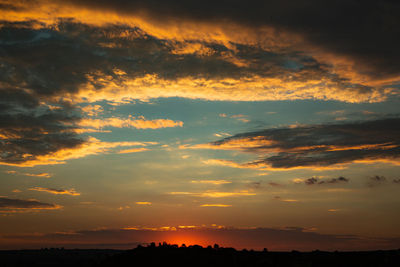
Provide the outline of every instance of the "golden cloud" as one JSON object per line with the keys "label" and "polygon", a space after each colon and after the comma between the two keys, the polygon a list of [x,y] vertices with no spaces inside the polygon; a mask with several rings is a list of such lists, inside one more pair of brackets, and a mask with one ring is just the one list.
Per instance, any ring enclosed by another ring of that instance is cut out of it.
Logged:
{"label": "golden cloud", "polygon": [[[105,100],[117,103],[126,103],[127,101],[136,99],[144,101],[155,98],[179,97],[193,99],[200,99],[216,101],[267,101],[290,100],[316,99],[325,100],[335,100],[352,103],[369,102],[383,102],[393,89],[385,89],[385,91],[375,88],[367,91],[351,90],[346,90],[338,83],[327,78],[315,77],[315,80],[301,81],[289,80],[277,77],[271,78],[254,75],[248,77],[212,79],[184,77],[173,80],[164,79],[155,74],[147,74],[142,77],[132,78],[121,77],[117,83],[113,77],[108,77],[104,75],[99,82],[94,76],[88,75],[87,78],[89,82],[81,86],[79,93],[70,96],[71,101],[80,102],[95,102]],[[102,89],[95,87],[94,84],[102,84]]]}
{"label": "golden cloud", "polygon": [[47,192],[47,193],[59,195],[60,194],[66,195],[77,196],[82,195],[74,189],[73,188],[68,190],[60,189],[47,188],[39,187],[33,187],[35,188],[31,188],[28,190],[43,192]]}
{"label": "golden cloud", "polygon": [[200,205],[200,207],[230,207],[233,205],[221,204],[204,204]]}
{"label": "golden cloud", "polygon": [[93,137],[89,137],[87,141],[76,147],[62,149],[55,152],[44,155],[39,155],[34,159],[19,163],[12,163],[0,162],[1,165],[5,165],[21,167],[31,167],[39,165],[46,165],[65,164],[67,160],[76,159],[84,157],[91,155],[95,155],[99,154],[112,152],[115,148],[121,147],[144,146],[151,144],[156,144],[153,142],[104,142],[97,139]]}
{"label": "golden cloud", "polygon": [[175,121],[167,119],[161,119],[147,120],[142,116],[137,117],[139,118],[134,117],[130,117],[126,119],[117,118],[115,117],[111,118],[97,119],[84,118],[77,124],[81,127],[85,127],[98,129],[105,127],[126,128],[126,127],[130,128],[143,129],[156,129],[174,127],[182,127],[184,122],[179,121]]}
{"label": "golden cloud", "polygon": [[219,185],[223,184],[227,184],[232,183],[231,181],[221,180],[192,180],[191,183],[209,184]]}
{"label": "golden cloud", "polygon": [[168,194],[175,195],[187,195],[199,197],[212,198],[234,197],[247,196],[253,196],[257,194],[246,190],[240,190],[242,191],[234,192],[223,192],[215,191],[195,192],[171,192]]}

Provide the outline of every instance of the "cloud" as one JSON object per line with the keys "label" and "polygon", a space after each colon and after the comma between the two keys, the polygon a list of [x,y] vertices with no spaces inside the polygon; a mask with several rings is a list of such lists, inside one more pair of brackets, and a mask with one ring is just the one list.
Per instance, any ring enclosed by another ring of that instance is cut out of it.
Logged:
{"label": "cloud", "polygon": [[336,212],[340,211],[340,209],[328,209],[328,212]]}
{"label": "cloud", "polygon": [[279,201],[291,203],[298,202],[300,201],[295,199],[291,199],[281,198],[280,196],[276,196],[272,199]]}
{"label": "cloud", "polygon": [[246,163],[239,163],[229,160],[220,160],[214,159],[205,161],[206,164],[215,164],[241,168],[249,168],[279,170],[301,168],[312,168],[316,169],[333,168],[341,168],[350,163],[364,163],[383,162],[399,164],[400,146],[400,130],[399,126],[400,118],[388,118],[384,119],[336,124],[304,125],[293,127],[272,128],[261,131],[238,134],[215,142],[190,146],[191,145],[182,146],[183,149],[210,149],[237,150],[248,153],[258,154],[260,159]]}
{"label": "cloud", "polygon": [[96,116],[104,111],[103,107],[99,105],[89,105],[87,106],[82,108],[82,111],[86,113],[89,116]]}
{"label": "cloud", "polygon": [[[399,42],[399,20],[397,16],[400,6],[394,1],[377,1],[360,2],[355,0],[347,1],[333,1],[323,5],[318,0],[295,2],[287,0],[279,2],[262,2],[255,0],[244,3],[238,1],[228,5],[224,2],[203,1],[201,5],[190,2],[184,3],[174,0],[131,1],[127,2],[123,0],[110,2],[89,0],[85,1],[35,1],[35,5],[30,5],[23,1],[4,1],[9,8],[2,10],[1,18],[10,21],[40,20],[42,24],[51,24],[58,18],[72,18],[80,22],[99,26],[112,23],[140,26],[149,34],[160,39],[216,41],[223,44],[239,42],[243,44],[257,44],[270,50],[289,49],[312,55],[322,62],[324,67],[336,74],[365,83],[389,81],[398,78],[399,68],[399,54],[397,49]],[[188,45],[182,45],[178,48],[171,50],[177,53],[189,53],[197,50]],[[206,47],[196,44],[202,54],[210,53]],[[294,67],[289,61],[287,68]]]}
{"label": "cloud", "polygon": [[[9,70],[4,77],[5,81],[14,87],[16,82],[10,79],[12,75],[17,76],[20,84],[48,97],[63,94],[75,101],[92,102],[104,100],[127,103],[133,99],[146,100],[159,97],[182,97],[195,99],[248,101],[261,100],[328,99],[351,102],[382,101],[395,89],[387,88],[383,89],[351,82],[332,73],[326,69],[326,64],[318,62],[313,56],[296,51],[275,50],[268,47],[264,49],[255,44],[242,44],[231,41],[221,44],[217,40],[205,40],[179,41],[174,38],[159,38],[141,29],[142,25],[130,26],[110,22],[105,25],[84,24],[65,19],[61,19],[53,24],[37,29],[27,21],[22,29],[20,23],[14,22],[5,23],[4,30],[8,32],[3,48],[7,51],[6,66]],[[209,53],[199,55],[195,53],[175,53],[177,47],[192,45],[205,47]],[[51,73],[40,66],[49,61],[55,67]],[[35,51],[34,56],[22,57],[28,50]],[[24,73],[23,65],[31,66],[30,73]],[[29,47],[24,46],[29,43]]]}
{"label": "cloud", "polygon": [[142,201],[140,202],[135,202],[135,204],[140,205],[152,205],[152,203],[150,202]]}
{"label": "cloud", "polygon": [[82,127],[96,128],[113,127],[120,128],[129,127],[139,129],[156,129],[172,127],[182,127],[184,122],[179,121],[175,121],[167,119],[161,119],[147,120],[142,116],[137,118],[131,117],[127,119],[123,119],[114,117],[113,118],[93,119],[82,119],[78,125]]}
{"label": "cloud", "polygon": [[[183,122],[166,119],[147,120],[143,118],[107,118],[101,121],[97,117],[103,110],[96,102],[105,101],[115,104],[125,104],[137,100],[147,101],[153,98],[170,97],[226,101],[252,101],[309,99],[336,100],[350,102],[379,102],[399,93],[397,85],[399,74],[397,3],[385,2],[379,4],[351,2],[322,5],[316,1],[313,5],[287,3],[277,4],[268,3],[251,5],[235,3],[228,7],[214,2],[211,9],[173,1],[139,1],[107,3],[103,1],[53,1],[37,0],[33,6],[30,2],[1,0],[0,21],[0,48],[3,52],[0,61],[0,163],[21,166],[64,150],[75,150],[91,141],[83,133],[98,132],[100,127],[132,127],[142,129],[153,129],[182,126]],[[339,9],[340,19],[329,16]],[[342,38],[343,31],[353,38]],[[374,17],[379,23],[368,18]],[[89,128],[81,128],[82,123]]]}
{"label": "cloud", "polygon": [[30,173],[23,173],[23,175],[36,177],[45,178],[51,178],[52,176],[51,174],[47,173],[36,173],[38,174]]}
{"label": "cloud", "polygon": [[35,200],[12,199],[5,197],[0,197],[0,213],[13,213],[28,212],[32,211],[49,210],[53,210],[60,209],[63,207],[59,205],[46,203]]}
{"label": "cloud", "polygon": [[0,164],[11,165],[17,165],[34,160],[38,157],[42,157],[58,151],[72,149],[83,144],[84,140],[77,135],[70,131],[71,127],[63,124],[67,122],[73,123],[75,119],[59,111],[48,111],[41,115],[16,114],[9,109],[0,114]]}
{"label": "cloud", "polygon": [[80,194],[78,191],[77,193],[75,189],[71,189],[67,190],[63,189],[45,188],[41,187],[32,187],[34,188],[29,188],[29,190],[42,192],[46,192],[52,194],[62,194],[74,196],[79,196]]}
{"label": "cloud", "polygon": [[209,184],[218,185],[233,183],[231,181],[223,180],[192,180],[191,183]]}
{"label": "cloud", "polygon": [[25,173],[14,171],[6,171],[6,173],[16,175],[22,175],[34,177],[45,178],[51,178],[52,176],[52,174],[48,173]]}
{"label": "cloud", "polygon": [[133,148],[131,149],[127,149],[118,151],[119,154],[136,153],[139,152],[147,151],[150,149],[144,148]]}
{"label": "cloud", "polygon": [[104,142],[97,139],[93,137],[88,137],[86,141],[79,146],[67,149],[64,149],[43,155],[31,155],[23,160],[25,161],[11,162],[0,162],[0,164],[21,167],[31,167],[41,165],[46,165],[65,164],[67,160],[76,159],[92,155],[95,155],[103,153],[109,153],[114,152],[119,153],[115,150],[122,147],[145,146],[149,144],[155,144],[152,142]]}
{"label": "cloud", "polygon": [[273,187],[277,186],[281,186],[281,184],[273,182],[271,182],[267,183],[271,186],[275,186]]}
{"label": "cloud", "polygon": [[367,183],[369,187],[373,187],[381,185],[387,183],[387,178],[384,176],[376,175],[374,176],[373,176],[369,178],[369,182]]}
{"label": "cloud", "polygon": [[210,191],[200,192],[171,192],[168,194],[173,195],[185,195],[198,197],[213,198],[233,197],[248,196],[253,196],[257,194],[247,190],[243,190],[236,192],[224,192],[214,191],[208,190]]}
{"label": "cloud", "polygon": [[305,184],[308,185],[312,185],[319,184],[317,185],[326,184],[330,184],[345,183],[349,182],[349,179],[341,176],[337,178],[334,178],[322,180],[318,178],[314,177],[309,178],[304,181]]}
{"label": "cloud", "polygon": [[202,207],[224,207],[222,208],[226,207],[230,207],[233,205],[223,204],[203,204],[199,206]]}

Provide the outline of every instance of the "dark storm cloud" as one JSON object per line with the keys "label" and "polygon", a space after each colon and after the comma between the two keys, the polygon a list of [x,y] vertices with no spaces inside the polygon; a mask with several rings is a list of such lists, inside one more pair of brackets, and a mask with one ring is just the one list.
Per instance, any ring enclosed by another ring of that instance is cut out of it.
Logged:
{"label": "dark storm cloud", "polygon": [[[4,22],[0,30],[1,81],[12,90],[19,89],[18,93],[22,94],[21,90],[29,89],[34,96],[51,96],[78,92],[80,85],[87,83],[89,74],[95,78],[110,77],[117,83],[121,81],[121,76],[115,73],[115,68],[126,72],[126,77],[133,78],[142,77],[146,74],[155,74],[160,78],[172,80],[185,77],[213,79],[224,78],[241,78],[255,75],[299,81],[325,77],[341,86],[351,87],[355,90],[370,90],[362,86],[356,88],[352,85],[325,71],[317,61],[310,57],[294,51],[278,53],[266,51],[258,47],[231,43],[235,50],[220,44],[191,41],[185,43],[169,40],[161,40],[147,34],[138,28],[125,26],[108,26],[100,27],[90,26],[62,19],[56,26],[36,30],[25,27],[20,27],[21,23]],[[195,50],[189,53],[179,54],[175,50],[190,44],[198,44],[208,51],[204,54],[197,54]],[[250,63],[243,66],[239,66],[227,60],[227,55],[239,60],[244,60]],[[102,84],[91,80],[96,88],[101,89]]]}
{"label": "dark storm cloud", "polygon": [[[7,164],[19,164],[65,148],[75,148],[86,141],[74,132],[75,124],[81,117],[80,111],[68,101],[89,85],[96,90],[101,90],[105,87],[104,78],[122,88],[126,80],[154,75],[158,78],[173,82],[181,78],[213,80],[234,78],[238,81],[250,77],[277,78],[281,87],[286,88],[285,83],[300,82],[308,93],[307,82],[319,80],[328,81],[331,87],[340,91],[367,95],[372,94],[374,88],[358,84],[352,84],[347,80],[329,72],[325,65],[303,52],[294,50],[267,51],[256,45],[248,45],[230,42],[229,47],[219,43],[199,40],[182,41],[155,38],[137,27],[112,24],[96,26],[75,22],[71,19],[62,19],[50,26],[38,21],[0,22],[0,129],[0,161]],[[143,11],[161,20],[172,17],[205,21],[226,19],[253,26],[271,25],[302,33],[311,40],[319,38],[328,44],[334,45],[335,32],[326,20],[331,18],[319,10],[327,12],[321,5],[289,4],[254,3],[245,5],[240,1],[214,3],[210,9],[207,1],[203,3],[169,1],[71,1],[77,5],[116,10],[124,13]],[[4,1],[2,10],[17,9],[27,9],[30,5],[42,3],[41,1]],[[327,96],[315,89],[316,93],[305,97],[300,92],[300,98],[318,98],[335,97],[343,100],[339,92]],[[291,155],[287,154],[275,159],[271,156],[270,161],[277,165],[292,161]],[[370,60],[374,62],[376,38],[371,38],[372,42],[364,45],[371,46]],[[319,23],[311,23],[310,12],[327,19]],[[396,60],[390,47],[384,49],[388,54],[380,60]],[[192,45],[202,48],[180,53],[178,49]],[[354,39],[339,38],[341,42],[355,42],[355,46],[359,45],[356,33]],[[339,10],[340,4],[331,4],[330,13]],[[338,20],[339,26],[349,20],[348,13],[344,12],[344,21]],[[252,100],[270,92],[255,92]],[[348,30],[353,31],[360,26],[358,20]],[[381,5],[385,12],[391,12],[385,3]],[[364,8],[368,13],[372,4],[367,3]],[[382,46],[394,44],[382,39]],[[226,92],[223,87],[214,92]],[[353,53],[353,46],[349,45],[350,50],[346,52]],[[47,104],[55,105],[58,109],[50,108]],[[383,69],[379,73],[393,73]],[[354,8],[355,3],[350,3],[348,8]],[[269,85],[263,85],[258,88],[264,88]],[[328,88],[322,83],[321,88]],[[192,98],[199,98],[195,93]]]}
{"label": "dark storm cloud", "polygon": [[[329,79],[340,87],[350,87],[354,90],[371,90],[360,86],[354,86],[325,71],[318,62],[312,58],[296,52],[273,53],[254,46],[232,44],[233,50],[217,43],[196,42],[207,50],[207,54],[198,54],[194,52],[181,54],[173,52],[179,47],[189,44],[176,41],[158,39],[147,34],[138,28],[118,25],[99,27],[86,25],[68,20],[60,20],[57,24],[47,27],[35,27],[40,23],[35,21],[15,22],[1,22],[0,35],[0,112],[1,149],[0,160],[5,163],[17,164],[33,160],[38,156],[54,152],[64,148],[74,148],[85,141],[74,132],[74,125],[80,118],[80,112],[63,97],[72,97],[78,93],[84,85],[89,84],[99,91],[106,85],[98,79],[107,77],[119,86],[127,76],[131,79],[143,77],[147,74],[153,74],[162,79],[173,80],[186,77],[212,79],[234,78],[238,79],[255,75],[303,82],[317,77]],[[227,60],[228,56],[251,63],[239,66]],[[45,106],[54,104],[56,108]],[[116,70],[126,74],[118,74]]]}
{"label": "dark storm cloud", "polygon": [[394,77],[400,74],[400,55],[398,47],[400,47],[400,19],[398,15],[400,11],[400,3],[395,1],[360,1],[354,0],[324,1],[313,0],[309,1],[261,1],[257,0],[243,1],[215,1],[207,0],[203,1],[155,0],[137,1],[119,0],[115,1],[97,0],[68,0],[73,4],[96,9],[110,10],[125,14],[145,14],[152,19],[160,22],[167,21],[185,20],[203,22],[222,22],[235,23],[253,28],[257,28],[265,26],[271,26],[281,31],[299,34],[310,44],[319,47],[328,52],[350,58],[356,62],[360,72],[376,78]]}
{"label": "dark storm cloud", "polygon": [[245,164],[248,166],[267,165],[273,168],[316,167],[324,167],[332,165],[357,161],[394,160],[398,160],[400,153],[400,118],[388,118],[379,120],[337,124],[308,125],[291,128],[276,128],[259,131],[240,134],[212,143],[211,147],[219,147],[222,149],[236,149],[259,154],[261,158],[264,153],[270,155],[260,160]]}
{"label": "dark storm cloud", "polygon": [[318,184],[318,185],[325,184],[334,184],[341,183],[345,182],[345,183],[349,182],[349,179],[341,176],[337,178],[325,179],[323,180],[318,178],[312,177],[305,180],[305,184],[307,185],[311,185]]}
{"label": "dark storm cloud", "polygon": [[0,115],[0,132],[2,136],[0,140],[0,159],[5,164],[22,164],[25,162],[34,160],[39,156],[46,155],[62,149],[75,147],[85,142],[75,134],[67,131],[74,129],[63,124],[73,122],[76,118],[69,116],[62,111],[49,111],[43,114],[37,115],[25,113],[4,113]]}
{"label": "dark storm cloud", "polygon": [[0,197],[0,211],[2,212],[6,212],[7,210],[26,209],[56,209],[60,208],[60,207],[54,204],[45,203],[34,200],[13,199],[8,198],[4,197]]}

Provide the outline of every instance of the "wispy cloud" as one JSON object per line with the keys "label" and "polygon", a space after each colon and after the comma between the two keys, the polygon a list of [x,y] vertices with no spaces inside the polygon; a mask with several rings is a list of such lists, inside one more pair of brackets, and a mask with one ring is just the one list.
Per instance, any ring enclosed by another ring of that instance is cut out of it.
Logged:
{"label": "wispy cloud", "polygon": [[203,204],[199,206],[202,207],[220,207],[224,208],[226,207],[230,207],[233,205],[223,204]]}
{"label": "wispy cloud", "polygon": [[147,151],[150,149],[146,148],[133,148],[131,149],[126,149],[118,151],[119,154],[136,153],[139,152]]}
{"label": "wispy cloud", "polygon": [[6,171],[6,173],[11,174],[18,175],[22,175],[34,177],[45,178],[51,178],[52,176],[52,174],[48,173],[26,173],[15,171]]}
{"label": "wispy cloud", "polygon": [[52,204],[41,202],[37,200],[27,199],[28,200],[20,199],[13,199],[5,197],[0,197],[0,213],[18,213],[34,211],[47,210],[55,210],[60,209],[63,207],[62,206],[54,204]]}
{"label": "wispy cloud", "polygon": [[223,180],[192,180],[191,183],[208,184],[210,184],[219,185],[232,183],[231,181]]}
{"label": "wispy cloud", "polygon": [[78,192],[76,192],[76,190],[72,188],[73,189],[58,189],[50,188],[36,187],[32,187],[34,188],[29,188],[29,190],[42,192],[46,192],[51,194],[62,195],[66,195],[77,196],[82,195]]}
{"label": "wispy cloud", "polygon": [[40,173],[36,174],[32,173],[23,173],[23,175],[36,177],[47,178],[51,178],[52,176],[51,174],[47,173]]}
{"label": "wispy cloud", "polygon": [[350,182],[349,181],[349,179],[341,176],[337,178],[325,179],[321,179],[316,177],[312,177],[304,180],[304,183],[307,185],[313,185],[318,184],[316,185],[329,184],[346,183]]}
{"label": "wispy cloud", "polygon": [[183,195],[199,197],[212,198],[234,197],[249,196],[253,196],[257,194],[246,190],[240,190],[242,191],[232,192],[225,192],[215,191],[195,192],[171,192],[168,194],[173,195]]}
{"label": "wispy cloud", "polygon": [[275,196],[273,199],[278,201],[291,203],[298,202],[300,201],[296,199],[293,199],[283,198],[279,196]]}
{"label": "wispy cloud", "polygon": [[123,128],[128,127],[139,129],[156,129],[172,127],[182,127],[184,122],[179,121],[175,121],[167,119],[160,119],[148,120],[141,116],[137,118],[131,117],[126,119],[116,118],[118,117],[99,119],[88,119],[90,118],[83,119],[79,122],[79,126],[83,127],[100,128],[108,127]]}
{"label": "wispy cloud", "polygon": [[142,201],[138,201],[140,202],[135,202],[135,204],[140,205],[152,205],[152,202]]}
{"label": "wispy cloud", "polygon": [[15,162],[0,162],[0,164],[4,165],[8,165],[20,167],[30,167],[40,165],[45,165],[64,164],[67,160],[76,159],[92,155],[115,152],[118,153],[115,149],[123,147],[142,146],[146,146],[149,144],[156,144],[153,142],[132,142],[134,141],[126,142],[104,142],[97,139],[93,137],[89,137],[87,140],[80,145],[75,147],[56,151],[48,154],[40,155],[32,155],[28,157],[23,161]]}

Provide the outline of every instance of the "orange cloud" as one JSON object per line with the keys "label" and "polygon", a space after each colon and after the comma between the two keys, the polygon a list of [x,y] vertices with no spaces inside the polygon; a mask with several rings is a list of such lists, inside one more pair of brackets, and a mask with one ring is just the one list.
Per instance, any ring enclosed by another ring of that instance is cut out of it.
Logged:
{"label": "orange cloud", "polygon": [[339,209],[328,209],[329,212],[334,212],[341,211]]}
{"label": "orange cloud", "polygon": [[0,213],[6,213],[4,214],[13,213],[19,213],[32,212],[44,210],[53,210],[62,209],[63,207],[59,205],[41,202],[37,200],[33,199],[11,199],[6,197],[0,196]]}
{"label": "orange cloud", "polygon": [[53,194],[62,194],[74,196],[78,196],[81,194],[77,192],[76,191],[76,190],[72,188],[72,189],[67,190],[61,189],[45,188],[41,187],[33,187],[35,188],[31,188],[28,190],[43,192],[45,192]]}
{"label": "orange cloud", "polygon": [[156,144],[153,142],[104,142],[97,139],[93,137],[89,137],[87,141],[76,147],[62,149],[55,152],[44,155],[39,155],[34,159],[19,163],[10,163],[0,162],[1,165],[5,165],[21,167],[31,167],[39,165],[44,165],[65,164],[67,160],[76,159],[92,155],[113,152],[113,149],[120,147],[145,146],[149,144]]}
{"label": "orange cloud", "polygon": [[47,173],[40,173],[36,174],[30,173],[23,173],[23,175],[36,177],[47,178],[51,178],[52,176],[51,174]]}
{"label": "orange cloud", "polygon": [[34,177],[45,178],[51,178],[52,176],[52,174],[48,173],[25,173],[14,171],[7,171],[5,172],[9,174],[22,175]]}
{"label": "orange cloud", "polygon": [[[304,51],[312,55],[335,75],[355,83],[375,87],[399,82],[398,74],[387,77],[374,77],[378,75],[371,75],[375,70],[373,66],[360,66],[360,60],[345,52],[341,53],[333,49],[325,49],[330,46],[323,42],[320,43],[307,35],[313,33],[313,29],[300,33],[294,29],[305,27],[301,23],[292,29],[284,27],[279,27],[273,23],[260,23],[262,20],[256,22],[257,26],[236,21],[235,17],[231,14],[223,13],[211,20],[201,19],[197,16],[175,16],[172,7],[161,13],[153,13],[151,9],[134,8],[130,6],[129,10],[106,8],[98,5],[88,6],[83,3],[68,1],[60,1],[40,0],[31,5],[25,1],[11,0],[2,0],[1,3],[14,7],[0,10],[0,20],[13,22],[30,21],[37,21],[35,27],[39,28],[44,27],[54,26],[60,18],[69,18],[81,23],[98,26],[114,24],[140,28],[148,34],[162,40],[179,41],[184,43],[171,48],[171,52],[178,55],[194,53],[200,56],[207,55],[212,52],[201,42],[210,42],[222,44],[231,49],[233,43],[256,45],[267,51],[281,51],[290,48],[296,51]],[[238,66],[247,66],[249,62],[226,54],[227,60]],[[115,35],[128,37],[129,33],[123,32]],[[278,6],[265,6],[267,12]],[[365,100],[353,98],[348,101],[360,102]],[[288,5],[287,9],[299,8],[297,5]],[[113,43],[105,43],[104,46],[113,46]],[[371,93],[370,98],[378,99]],[[328,28],[326,33],[329,34],[330,27]],[[299,18],[299,22],[306,21]],[[358,35],[354,33],[355,40]],[[290,91],[295,89],[287,87]],[[303,12],[295,12],[299,15]],[[341,43],[341,47],[347,47]],[[194,40],[198,43],[189,42]],[[133,2],[133,6],[138,4]],[[323,32],[319,32],[323,37]]]}
{"label": "orange cloud", "polygon": [[247,196],[253,196],[257,194],[255,193],[253,193],[247,190],[240,190],[242,191],[234,192],[225,192],[211,191],[199,192],[201,193],[195,192],[171,192],[168,194],[175,195],[187,195],[199,197],[212,198],[234,197]]}
{"label": "orange cloud", "polygon": [[223,184],[227,184],[232,183],[232,182],[224,180],[192,180],[191,183],[209,184],[219,185]]}
{"label": "orange cloud", "polygon": [[265,170],[272,171],[289,171],[301,169],[311,169],[316,171],[331,170],[340,170],[345,168],[351,163],[341,164],[337,164],[333,166],[321,166],[317,165],[307,166],[282,167],[281,168],[275,167],[262,161],[257,161],[241,163],[236,162],[231,160],[219,159],[209,159],[202,162],[208,165],[215,165],[226,166],[235,168],[248,169],[255,169],[265,171]]}
{"label": "orange cloud", "polygon": [[83,112],[84,112],[89,116],[95,116],[103,112],[104,110],[102,106],[98,105],[88,105],[88,106],[81,108]]}
{"label": "orange cloud", "polygon": [[97,129],[105,127],[109,127],[122,128],[129,127],[139,129],[156,129],[172,127],[182,127],[184,122],[179,121],[175,121],[167,119],[161,119],[147,120],[142,116],[137,118],[131,117],[127,119],[123,119],[114,117],[113,118],[97,119],[92,119],[86,118],[81,120],[78,124],[81,127],[97,128]]}
{"label": "orange cloud", "polygon": [[[376,89],[371,89],[370,91],[344,90],[338,83],[327,78],[315,77],[315,80],[299,81],[293,81],[277,77],[262,77],[257,75],[246,77],[213,79],[184,77],[173,80],[162,79],[155,74],[146,74],[145,76],[136,78],[119,77],[118,82],[112,77],[104,76],[101,82],[93,75],[87,75],[88,83],[81,86],[80,92],[70,96],[71,100],[77,102],[95,102],[105,100],[117,103],[125,103],[129,99],[133,100],[135,99],[146,101],[153,98],[174,97],[179,97],[193,99],[201,99],[217,101],[266,101],[289,100],[316,99],[327,100],[335,100],[353,103],[368,102],[380,102],[385,100],[389,92]],[[95,87],[96,83],[102,83],[102,89]]]}
{"label": "orange cloud", "polygon": [[200,205],[200,207],[230,207],[233,205],[221,204],[204,204]]}
{"label": "orange cloud", "polygon": [[147,151],[150,149],[144,148],[133,148],[131,149],[127,149],[118,151],[119,154],[136,153],[139,152]]}
{"label": "orange cloud", "polygon": [[152,205],[152,203],[151,202],[141,201],[142,202],[138,201],[140,202],[135,202],[135,204],[140,205]]}

